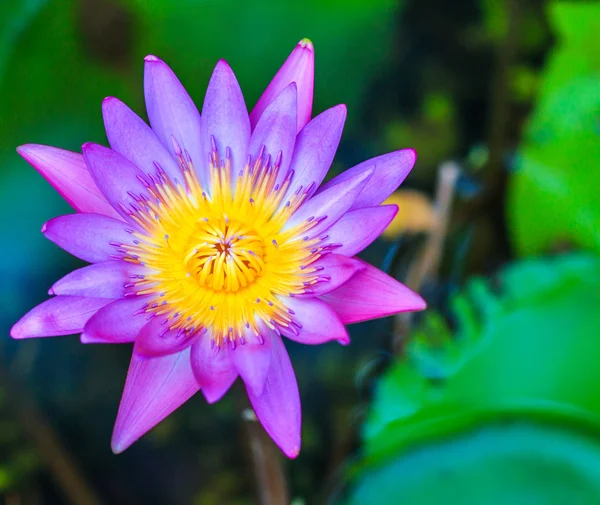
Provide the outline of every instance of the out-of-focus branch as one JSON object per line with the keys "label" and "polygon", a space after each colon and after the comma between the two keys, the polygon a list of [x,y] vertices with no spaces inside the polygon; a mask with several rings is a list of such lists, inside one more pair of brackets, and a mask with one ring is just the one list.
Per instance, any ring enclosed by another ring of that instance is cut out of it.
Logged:
{"label": "out-of-focus branch", "polygon": [[259,505],[289,505],[290,501],[286,480],[283,469],[281,453],[270,439],[258,421],[254,413],[249,407],[242,412],[242,418],[253,470],[258,501]]}
{"label": "out-of-focus branch", "polygon": [[36,446],[48,470],[70,505],[103,505],[77,467],[76,463],[62,443],[59,437],[29,394],[14,381],[4,369],[0,367],[0,382],[7,392],[10,410],[14,413],[26,435]]}
{"label": "out-of-focus branch", "polygon": [[485,177],[486,188],[494,190],[502,172],[502,160],[506,145],[510,115],[509,102],[510,95],[509,80],[511,66],[517,54],[518,44],[518,36],[521,14],[520,0],[504,0],[504,6],[506,11],[507,23],[505,35],[497,47],[496,63],[491,83],[489,108],[488,139],[489,157]]}
{"label": "out-of-focus branch", "polygon": [[[438,171],[437,187],[434,205],[435,217],[435,224],[429,234],[420,252],[410,268],[405,281],[406,285],[415,291],[419,291],[426,281],[434,279],[437,274],[442,256],[445,241],[447,234],[452,204],[457,180],[460,174],[460,168],[453,162],[448,162],[441,165]],[[412,319],[412,313],[403,313],[396,316],[394,332],[393,349],[394,353],[401,353],[402,345],[408,333]]]}

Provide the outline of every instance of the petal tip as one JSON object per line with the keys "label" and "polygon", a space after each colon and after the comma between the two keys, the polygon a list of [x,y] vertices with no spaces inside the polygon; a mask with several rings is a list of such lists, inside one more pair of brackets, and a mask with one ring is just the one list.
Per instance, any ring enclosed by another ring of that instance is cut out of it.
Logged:
{"label": "petal tip", "polygon": [[310,51],[314,51],[314,46],[310,38],[304,38],[303,39],[299,41],[297,45],[301,48],[303,49],[307,49]]}
{"label": "petal tip", "polygon": [[16,148],[16,152],[23,158],[27,161],[31,160],[30,159],[31,153],[35,147],[35,145],[33,144],[25,144],[21,145]]}
{"label": "petal tip", "polygon": [[145,62],[160,62],[161,60],[157,56],[153,55],[150,54],[150,55],[145,56],[144,59]]}
{"label": "petal tip", "polygon": [[122,440],[117,440],[114,436],[111,442],[111,450],[113,454],[118,455],[125,451],[131,444],[126,444],[121,441]]}
{"label": "petal tip", "polygon": [[10,334],[11,338],[18,340],[26,338],[26,334],[23,329],[23,324],[22,326],[21,321],[20,321],[16,323],[15,323],[10,330],[9,334]]}
{"label": "petal tip", "polygon": [[43,224],[41,228],[41,233],[45,234],[46,233],[48,228],[48,224],[51,222],[49,221]]}
{"label": "petal tip", "polygon": [[284,454],[290,459],[296,459],[300,452],[300,448],[299,446],[295,446],[290,449],[283,450]]}

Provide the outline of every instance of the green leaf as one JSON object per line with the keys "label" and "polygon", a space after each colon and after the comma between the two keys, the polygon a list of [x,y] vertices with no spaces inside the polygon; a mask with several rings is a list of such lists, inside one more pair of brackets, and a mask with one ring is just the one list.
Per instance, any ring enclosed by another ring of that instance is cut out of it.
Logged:
{"label": "green leaf", "polygon": [[600,448],[597,438],[555,427],[520,422],[512,424],[493,423],[483,428],[408,451],[385,466],[366,472],[345,503],[351,505],[374,503],[380,504],[427,505],[451,504],[470,505],[542,504],[547,505],[595,505],[600,502]]}
{"label": "green leaf", "polygon": [[528,123],[516,163],[516,171],[509,184],[507,214],[512,236],[519,254],[533,255],[563,244],[568,244],[595,251],[600,251],[600,207],[598,207],[595,189],[600,183],[600,55],[596,49],[600,44],[600,2],[553,2],[550,9],[550,16],[559,40],[550,57],[542,75],[537,103]]}
{"label": "green leaf", "polygon": [[2,80],[7,62],[11,53],[14,49],[19,36],[28,25],[37,12],[38,12],[48,0],[4,0],[0,5],[0,84]]}
{"label": "green leaf", "polygon": [[[501,426],[495,436],[507,438],[506,446],[530,443],[546,425],[555,425],[556,437],[570,437],[566,431],[586,432],[600,427],[600,399],[591,384],[600,383],[600,347],[596,344],[600,331],[600,258],[584,254],[573,254],[548,259],[523,261],[507,267],[491,282],[475,279],[450,301],[455,329],[453,333],[439,314],[430,315],[415,332],[415,339],[409,343],[407,358],[391,367],[379,382],[363,432],[363,457],[351,472],[359,490],[372,476],[375,490],[385,485],[377,480],[393,466],[396,472],[414,458],[421,462],[419,451],[441,452],[445,455],[426,457],[436,462],[455,452],[473,451],[469,458],[477,463],[474,468],[456,469],[456,479],[489,479],[503,463],[486,462],[487,454],[475,449],[480,432],[491,429],[501,419],[527,423],[531,439],[521,440],[512,430]],[[440,495],[429,489],[437,473],[429,474],[427,465],[423,462],[415,479],[423,479],[425,501],[417,501],[409,483],[398,483],[398,493],[393,501],[387,501],[389,496],[376,494],[362,503],[439,503]],[[517,496],[529,494],[544,471],[546,463],[532,456],[533,475],[524,488],[513,489]],[[498,481],[511,478],[511,469],[497,477]],[[544,501],[544,490],[538,490],[539,503],[554,503]],[[498,490],[492,486],[488,491],[492,497]],[[483,503],[496,503],[477,495]],[[472,503],[450,499],[447,503]],[[437,445],[441,439],[448,440],[447,445]]]}

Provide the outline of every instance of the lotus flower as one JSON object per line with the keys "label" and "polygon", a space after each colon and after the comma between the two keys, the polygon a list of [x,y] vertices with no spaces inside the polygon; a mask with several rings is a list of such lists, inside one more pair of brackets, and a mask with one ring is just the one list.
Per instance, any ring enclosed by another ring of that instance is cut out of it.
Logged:
{"label": "lotus flower", "polygon": [[399,282],[354,256],[375,240],[397,213],[396,205],[380,205],[404,179],[417,158],[413,150],[401,150],[366,161],[321,185],[336,153],[346,116],[346,107],[338,104],[312,119],[314,52],[309,40],[300,41],[249,115],[233,70],[221,60],[210,78],[201,114],[171,69],[154,55],[145,58],[144,89],[149,126],[120,100],[110,97],[103,101],[103,115],[110,148],[87,142],[80,154],[40,145],[19,146],[18,153],[43,175],[78,212],[49,220],[41,229],[47,238],[68,252],[90,264],[57,281],[48,293],[55,296],[32,309],[10,331],[16,339],[81,333],[82,343],[133,343],[133,353],[114,430],[111,448],[120,453],[200,390],[210,404],[220,399],[240,375],[251,403],[264,428],[288,457],[295,457],[300,450],[301,408],[297,383],[282,337],[306,344],[349,343],[346,324],[426,307],[422,299]]}

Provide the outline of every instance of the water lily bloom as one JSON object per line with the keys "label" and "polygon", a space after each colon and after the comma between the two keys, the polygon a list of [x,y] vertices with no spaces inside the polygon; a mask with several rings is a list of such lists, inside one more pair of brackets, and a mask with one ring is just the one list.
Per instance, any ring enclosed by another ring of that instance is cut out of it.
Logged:
{"label": "water lily bloom", "polygon": [[47,179],[78,212],[49,220],[41,229],[45,236],[69,253],[91,263],[57,281],[48,291],[53,297],[31,310],[10,331],[15,339],[81,333],[82,343],[135,343],[113,434],[112,449],[120,453],[200,390],[210,404],[220,399],[240,375],[259,421],[287,456],[296,457],[300,448],[301,409],[297,383],[282,337],[306,344],[349,343],[346,324],[424,308],[424,301],[399,282],[354,256],[375,240],[397,213],[396,205],[380,205],[399,185],[415,163],[415,151],[408,149],[387,154],[357,165],[321,186],[339,144],[347,109],[340,104],[312,118],[314,54],[311,42],[303,39],[293,51],[249,114],[233,70],[223,61],[218,62],[209,82],[201,114],[171,69],[156,56],[145,57],[144,89],[149,126],[120,100],[110,97],[103,101],[103,115],[110,148],[87,142],[80,154],[42,145],[22,145],[17,151]]}

